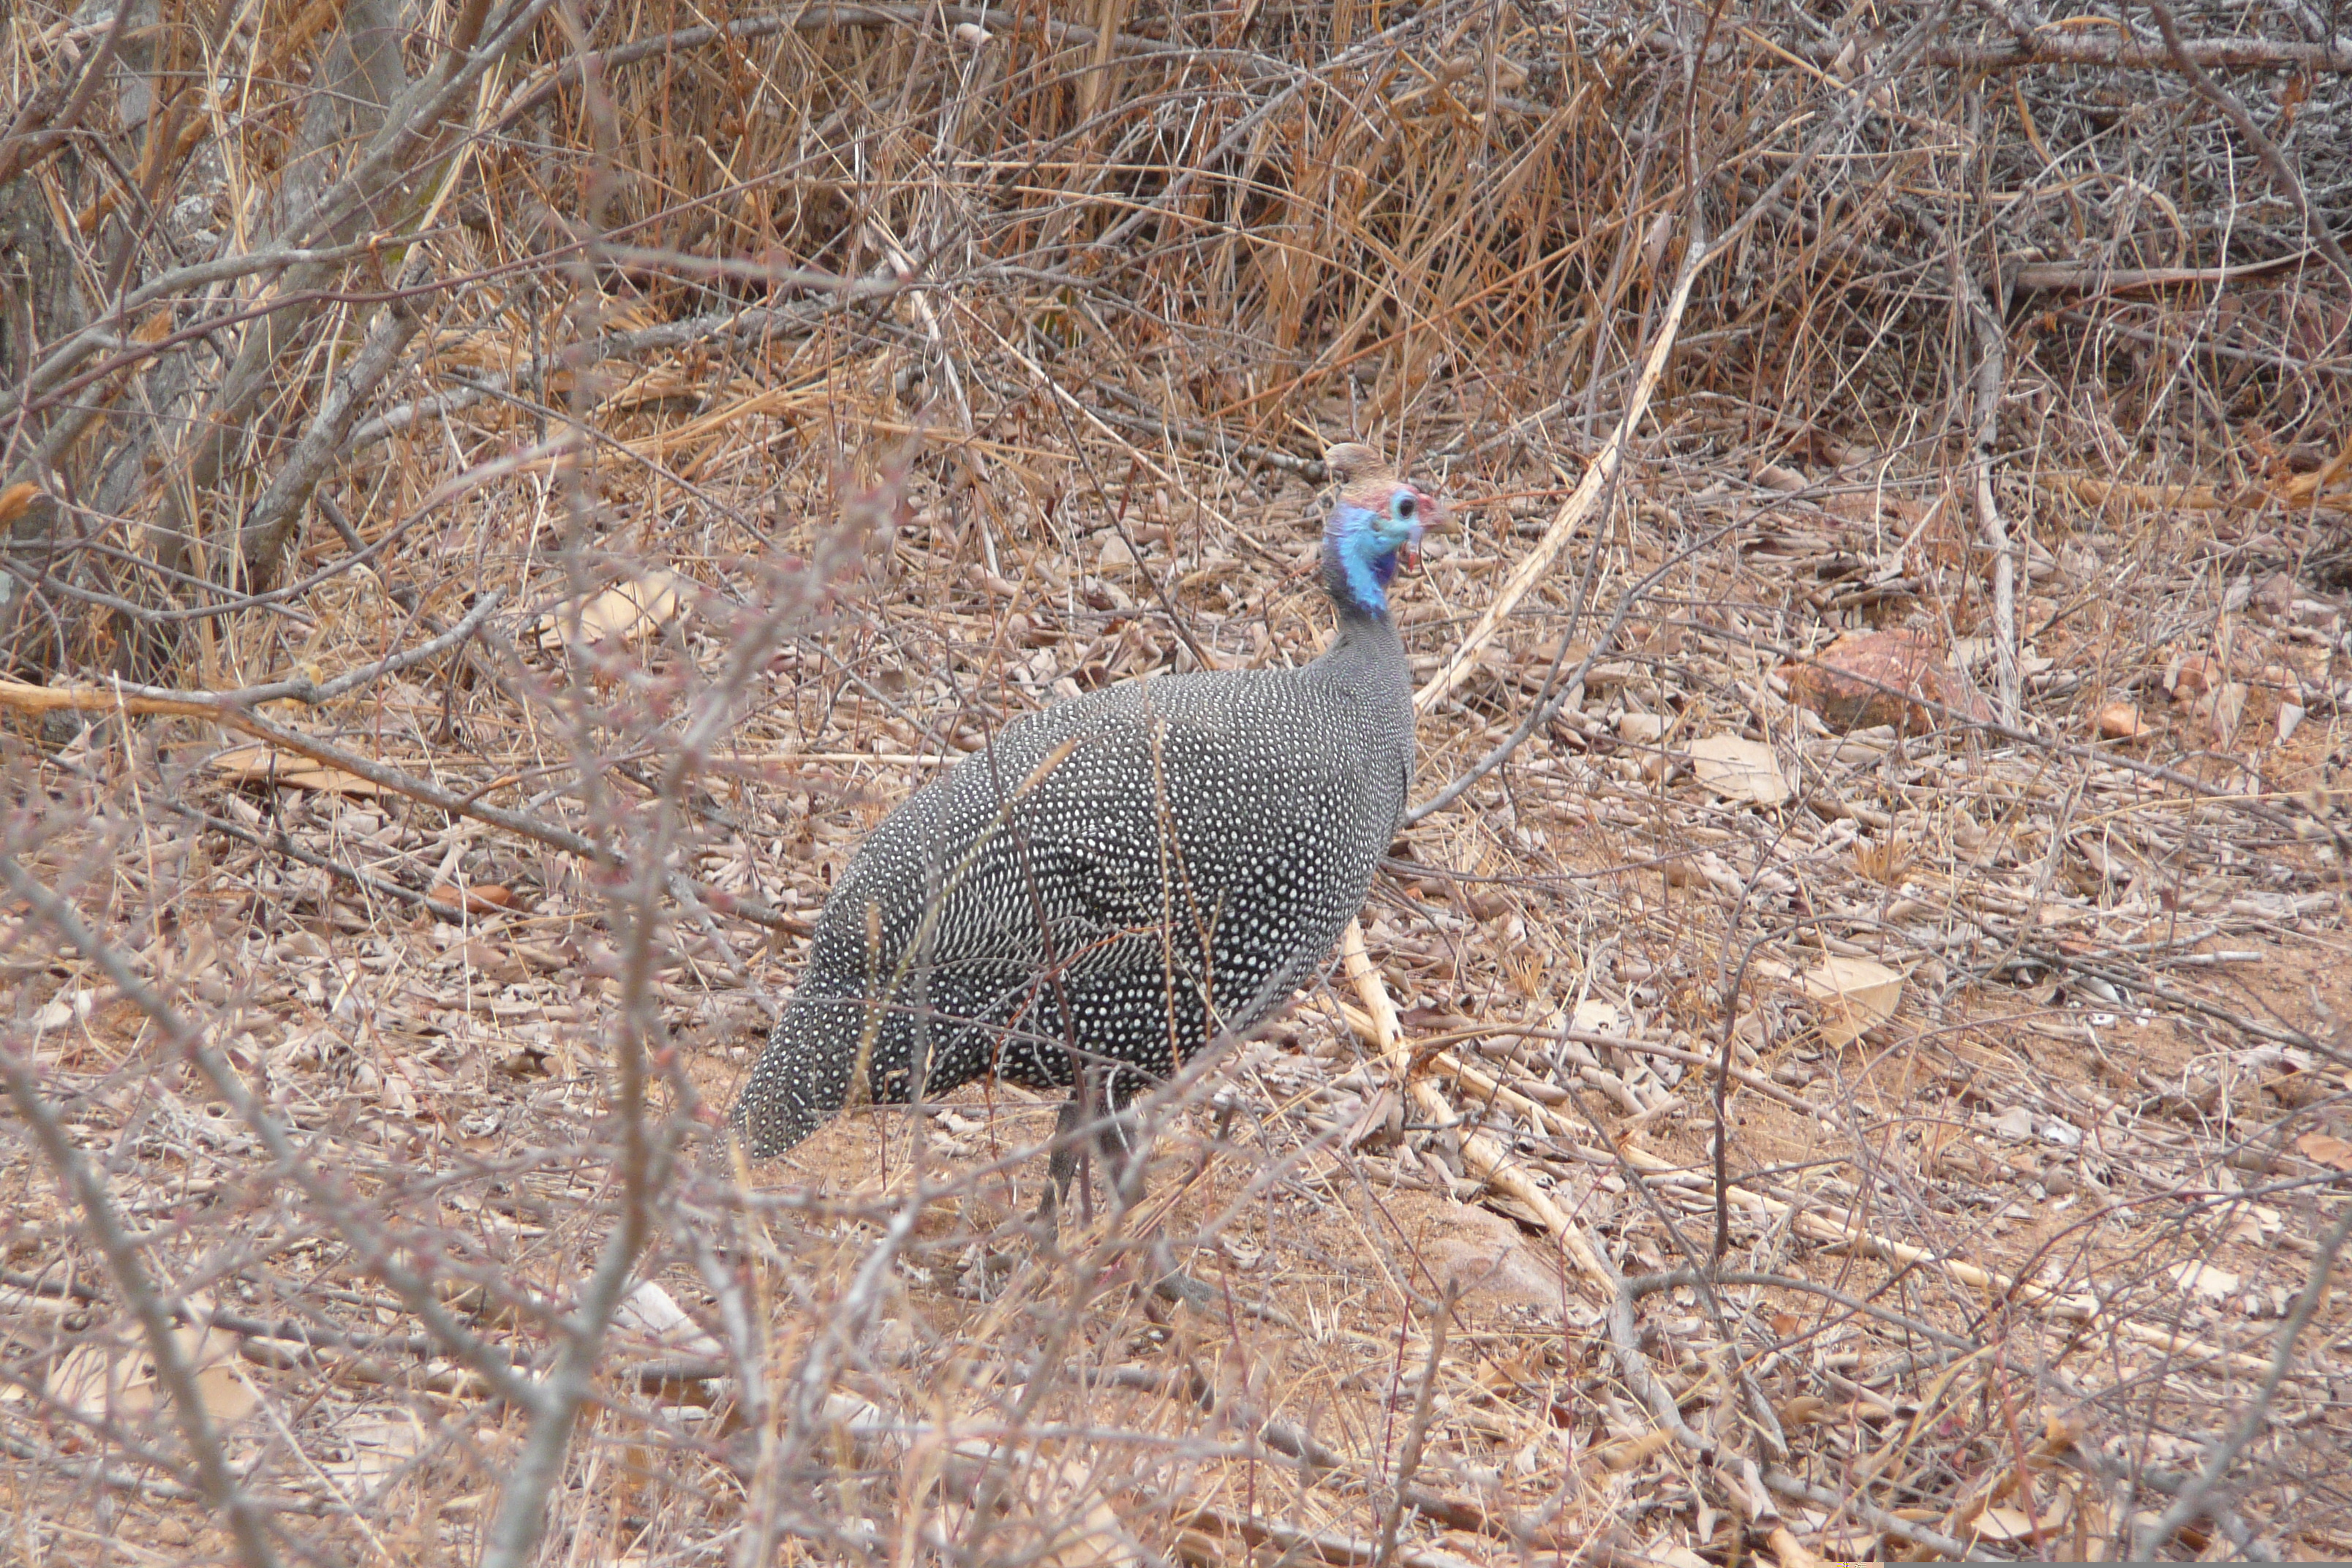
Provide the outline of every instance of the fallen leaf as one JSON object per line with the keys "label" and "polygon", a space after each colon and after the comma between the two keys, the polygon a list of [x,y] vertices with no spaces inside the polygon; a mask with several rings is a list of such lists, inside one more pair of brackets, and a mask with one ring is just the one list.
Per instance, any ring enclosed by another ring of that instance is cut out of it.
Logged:
{"label": "fallen leaf", "polygon": [[348,1458],[327,1459],[323,1468],[348,1487],[365,1489],[388,1477],[423,1451],[425,1436],[417,1420],[404,1412],[387,1414],[370,1411],[348,1417],[333,1426],[332,1435],[348,1451]]}
{"label": "fallen leaf", "polygon": [[1645,746],[1654,745],[1663,739],[1667,728],[1667,721],[1663,716],[1629,710],[1620,715],[1616,723],[1618,737],[1629,743]]}
{"label": "fallen leaf", "polygon": [[2242,718],[2250,689],[2244,681],[2230,680],[2221,684],[2210,694],[2210,706],[2200,704],[2207,711],[2216,742],[2225,747],[2231,743]]}
{"label": "fallen leaf", "polygon": [[496,1064],[497,1069],[509,1077],[518,1078],[546,1076],[550,1070],[547,1065],[549,1052],[542,1047],[525,1045],[503,1058]]}
{"label": "fallen leaf", "polygon": [[1782,1568],[1828,1568],[1828,1561],[1802,1545],[1784,1524],[1772,1529],[1767,1542],[1767,1548]]}
{"label": "fallen leaf", "polygon": [[564,606],[541,617],[535,629],[541,647],[552,650],[572,643],[585,647],[632,641],[656,631],[677,614],[682,602],[678,592],[685,580],[670,571],[656,569],[604,590],[583,605]]}
{"label": "fallen leaf", "polygon": [[1623,1025],[1622,1014],[1615,1005],[1605,1001],[1589,998],[1577,1004],[1570,1019],[1569,1026],[1574,1029],[1600,1033],[1614,1033],[1622,1031]]}
{"label": "fallen leaf", "polygon": [[[167,1403],[152,1362],[144,1352],[145,1345],[96,1344],[78,1345],[57,1363],[48,1374],[47,1393],[58,1404],[94,1420],[131,1420],[151,1415]],[[233,1424],[256,1408],[258,1403],[249,1385],[234,1369],[230,1337],[190,1327],[174,1328],[172,1337],[183,1359],[193,1368],[198,1398],[209,1418],[223,1426]]]}
{"label": "fallen leaf", "polygon": [[1802,975],[1802,988],[1814,1002],[1818,1027],[1824,1040],[1834,1047],[1850,1044],[1868,1029],[1891,1020],[1901,1000],[1905,973],[1863,958],[1831,954],[1821,965]]}
{"label": "fallen leaf", "polygon": [[1696,775],[1703,785],[1725,798],[1770,806],[1786,803],[1793,793],[1780,770],[1776,755],[1769,744],[1729,735],[1717,735],[1692,742],[1689,750]]}
{"label": "fallen leaf", "polygon": [[2036,1454],[2046,1457],[2062,1455],[2079,1443],[2089,1428],[2081,1413],[2044,1408],[2045,1429],[2036,1447]]}
{"label": "fallen leaf", "polygon": [[2202,510],[2220,510],[2226,504],[2220,491],[2210,486],[2170,485],[2165,486],[2122,482],[2087,477],[2066,477],[2059,483],[2095,507],[2113,501],[2125,506]]}
{"label": "fallen leaf", "polygon": [[2348,442],[2343,450],[2315,471],[2294,476],[2287,480],[2283,488],[2285,498],[2291,504],[2306,505],[2352,468],[2352,442]]}
{"label": "fallen leaf", "polygon": [[1673,1440],[1672,1434],[1664,1430],[1653,1430],[1635,1437],[1602,1445],[1591,1451],[1608,1469],[1621,1473],[1633,1468],[1649,1457],[1668,1446]]}
{"label": "fallen leaf", "polygon": [[261,784],[333,794],[357,798],[373,798],[385,793],[379,785],[362,777],[274,748],[257,745],[239,747],[217,754],[209,764],[210,770],[236,783]]}
{"label": "fallen leaf", "polygon": [[2237,1290],[2242,1283],[2238,1276],[2209,1263],[2192,1261],[2173,1265],[2169,1272],[2179,1286],[2208,1300],[2223,1300]]}
{"label": "fallen leaf", "polygon": [[2352,1142],[2324,1132],[2314,1131],[2302,1135],[2296,1142],[2295,1146],[2298,1152],[2316,1163],[2341,1171],[2352,1172]]}
{"label": "fallen leaf", "polygon": [[633,1288],[614,1310],[618,1324],[635,1330],[673,1352],[716,1357],[723,1353],[723,1347],[697,1323],[664,1288],[653,1281],[645,1279]]}
{"label": "fallen leaf", "polygon": [[436,914],[452,917],[460,912],[479,915],[492,914],[509,909],[515,901],[511,889],[498,884],[477,884],[462,891],[446,884],[437,884],[425,894],[427,901]]}
{"label": "fallen leaf", "polygon": [[[2002,1542],[2030,1542],[2037,1530],[2034,1520],[2023,1510],[2004,1504],[1987,1507],[1970,1527],[1979,1539]],[[2063,1522],[2066,1510],[2057,1508],[2042,1519],[2040,1528],[2046,1534]]]}

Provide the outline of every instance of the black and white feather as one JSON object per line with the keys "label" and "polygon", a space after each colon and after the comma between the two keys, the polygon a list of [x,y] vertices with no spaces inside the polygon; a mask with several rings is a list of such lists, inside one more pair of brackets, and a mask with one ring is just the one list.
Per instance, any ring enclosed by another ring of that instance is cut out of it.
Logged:
{"label": "black and white feather", "polygon": [[754,1158],[784,1152],[849,1104],[910,1102],[991,1074],[1045,1088],[1096,1072],[1114,1109],[1212,1041],[1250,1028],[1318,970],[1366,899],[1375,865],[1403,813],[1413,763],[1413,711],[1405,655],[1385,599],[1400,555],[1410,557],[1441,504],[1353,445],[1326,459],[1340,484],[1326,532],[1322,576],[1340,613],[1335,641],[1306,668],[1199,673],[1131,680],[1025,717],[890,813],[842,875],[818,919],[806,972],[735,1106],[734,1121]]}

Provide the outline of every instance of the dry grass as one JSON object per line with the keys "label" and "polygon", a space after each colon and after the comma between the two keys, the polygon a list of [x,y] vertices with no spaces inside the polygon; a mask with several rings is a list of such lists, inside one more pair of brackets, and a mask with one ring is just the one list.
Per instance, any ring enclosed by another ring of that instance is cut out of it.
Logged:
{"label": "dry grass", "polygon": [[[2344,1554],[2352,1321],[2324,1286],[2352,1209],[2344,893],[2352,289],[2315,238],[2352,216],[2341,47],[2215,6],[2177,17],[2201,87],[2152,26],[2009,32],[1963,12],[1435,5],[825,5],[714,16],[683,7],[162,5],[124,16],[22,6],[6,20],[0,513],[7,521],[6,1142],[0,1260],[0,1544],[30,1561],[1389,1563]],[[1311,565],[1322,447],[1353,436],[1398,452],[1455,504],[1401,612],[1426,700],[1416,815],[1362,918],[1362,953],[1160,1102],[1145,1198],[1030,1226],[1051,1107],[983,1085],[924,1115],[849,1116],[771,1169],[743,1170],[713,1136],[833,876],[892,802],[1012,714],[1144,671],[1305,660],[1325,632]],[[1786,798],[1717,772],[1722,740],[1769,763]],[[1856,994],[1856,960],[1900,975],[1899,997]]]}

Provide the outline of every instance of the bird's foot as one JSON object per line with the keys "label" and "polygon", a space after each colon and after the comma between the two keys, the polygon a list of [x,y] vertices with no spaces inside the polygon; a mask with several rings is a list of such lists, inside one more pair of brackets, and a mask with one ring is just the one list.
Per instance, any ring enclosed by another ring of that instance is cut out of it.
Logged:
{"label": "bird's foot", "polygon": [[[1032,1223],[1057,1218],[1074,1184],[1078,1184],[1085,1222],[1092,1223],[1091,1155],[1086,1142],[1073,1135],[1089,1118],[1089,1110],[1076,1096],[1059,1107],[1046,1177]],[[1093,1152],[1101,1155],[1108,1197],[1117,1207],[1129,1207],[1142,1196],[1142,1163],[1129,1142],[1124,1120],[1115,1117],[1106,1121],[1095,1135]]]}

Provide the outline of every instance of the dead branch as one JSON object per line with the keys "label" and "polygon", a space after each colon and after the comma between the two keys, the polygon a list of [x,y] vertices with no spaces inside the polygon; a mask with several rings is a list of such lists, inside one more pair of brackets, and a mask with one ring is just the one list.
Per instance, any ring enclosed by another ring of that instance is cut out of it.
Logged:
{"label": "dead branch", "polygon": [[312,707],[329,703],[420,664],[472,639],[504,599],[505,590],[495,587],[482,595],[456,625],[424,643],[346,672],[322,683],[308,670],[259,685],[220,693],[182,690],[117,680],[104,688],[61,688],[0,679],[0,705],[36,714],[64,710],[209,718],[233,723],[264,703],[289,700]]}
{"label": "dead branch", "polygon": [[2299,265],[2312,251],[2302,251],[2263,261],[2212,268],[2112,268],[2068,262],[2029,262],[2003,273],[2003,279],[2012,290],[2074,292],[2102,294],[2226,284],[2242,278],[2260,276]]}
{"label": "dead branch", "polygon": [[2079,67],[2122,70],[2179,70],[2183,68],[2238,71],[2306,70],[2339,73],[2352,72],[2352,46],[2342,42],[2304,43],[2251,37],[2184,39],[2177,49],[2168,43],[2161,47],[2119,38],[2107,31],[2050,28],[1999,45],[1972,45],[1941,42],[1929,46],[1925,57],[1935,65],[1972,71],[2015,71],[2044,67]]}
{"label": "dead branch", "polygon": [[2323,219],[2315,212],[2301,177],[2274,142],[2252,117],[2242,101],[2214,79],[2184,43],[2169,6],[2162,0],[2146,0],[2173,62],[2201,95],[2213,103],[2256,153],[2283,194],[2293,203],[2313,241],[2347,283],[2352,283],[2352,261]]}
{"label": "dead branch", "polygon": [[423,314],[410,290],[425,282],[428,265],[420,248],[358,353],[321,400],[313,420],[248,512],[239,531],[239,550],[250,584],[265,592],[273,585],[289,538],[310,497],[333,464],[349,454],[345,439],[361,409],[395,369],[408,343],[423,324]]}
{"label": "dead branch", "polygon": [[1999,712],[2001,722],[2013,729],[2021,725],[2016,610],[2016,559],[1992,485],[1993,449],[1998,437],[2000,408],[2006,380],[2006,345],[2003,326],[1979,289],[1955,243],[1947,263],[1960,309],[1966,313],[1977,349],[1977,362],[1970,384],[1971,430],[1969,448],[1975,514],[1986,548],[1991,552]]}
{"label": "dead branch", "polygon": [[[199,1489],[208,1506],[226,1515],[247,1563],[263,1568],[279,1561],[257,1510],[231,1468],[220,1436],[199,1394],[194,1372],[173,1331],[173,1311],[158,1293],[117,1215],[106,1181],[78,1149],[41,1090],[30,1064],[13,1048],[0,1051],[0,1074],[5,1075],[10,1098],[58,1180],[73,1192],[80,1216],[103,1255],[118,1292],[140,1324],[149,1354],[172,1396],[173,1412],[197,1473]],[[63,907],[9,856],[0,853],[0,876],[20,898],[53,917]]]}
{"label": "dead branch", "polygon": [[1397,1465],[1394,1495],[1383,1516],[1373,1560],[1373,1568],[1389,1568],[1396,1557],[1399,1531],[1426,1441],[1438,1371],[1444,1363],[1444,1351],[1459,1291],[1449,1281],[1443,1298],[1429,1311],[1429,1347],[1415,1393],[1412,1412]]}
{"label": "dead branch", "polygon": [[2203,1467],[2155,1522],[2136,1534],[2136,1552],[2151,1558],[2177,1531],[2200,1515],[2226,1475],[2265,1426],[2279,1387],[2294,1359],[2296,1348],[2322,1300],[2328,1295],[2336,1258],[2352,1231],[2352,1208],[2347,1208],[2321,1239],[2303,1288],[2280,1329],[2273,1356],[2254,1395],[2233,1429],[2211,1446]]}

